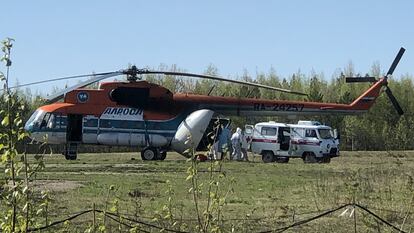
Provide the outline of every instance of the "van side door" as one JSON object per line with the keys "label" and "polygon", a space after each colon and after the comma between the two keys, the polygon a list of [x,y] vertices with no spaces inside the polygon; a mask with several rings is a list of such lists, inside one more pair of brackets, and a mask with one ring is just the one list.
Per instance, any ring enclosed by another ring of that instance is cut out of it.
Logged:
{"label": "van side door", "polygon": [[276,152],[280,150],[280,145],[278,139],[278,133],[279,127],[275,126],[262,126],[260,130],[260,138],[255,137],[254,141],[259,141],[262,146],[262,150],[272,150],[275,155],[278,153]]}

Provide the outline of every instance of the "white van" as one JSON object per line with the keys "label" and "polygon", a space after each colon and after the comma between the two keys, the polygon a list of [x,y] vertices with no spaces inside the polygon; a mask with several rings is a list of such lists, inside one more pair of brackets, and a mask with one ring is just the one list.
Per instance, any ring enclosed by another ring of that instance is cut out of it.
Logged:
{"label": "white van", "polygon": [[323,163],[329,163],[332,157],[336,157],[339,156],[339,138],[336,134],[336,130],[332,131],[331,127],[322,125],[318,122],[312,121],[299,121],[298,124],[287,124],[270,121],[259,123],[254,126],[250,125],[245,125],[245,133],[251,142],[251,150],[253,153],[262,155],[262,160],[267,163],[276,161],[277,162],[285,163],[289,161],[289,158],[302,158],[305,163],[314,163],[318,162]]}

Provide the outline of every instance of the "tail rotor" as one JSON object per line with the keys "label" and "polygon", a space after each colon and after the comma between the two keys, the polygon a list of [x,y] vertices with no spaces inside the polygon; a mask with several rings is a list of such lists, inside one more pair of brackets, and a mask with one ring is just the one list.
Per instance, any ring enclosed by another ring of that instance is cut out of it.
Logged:
{"label": "tail rotor", "polygon": [[383,86],[385,86],[385,92],[390,100],[393,106],[396,110],[399,115],[403,115],[404,113],[399,103],[393,94],[389,86],[388,85],[388,78],[390,78],[402,57],[405,51],[405,50],[402,46],[399,51],[389,69],[386,75],[382,79],[378,80],[374,77],[346,77],[346,82],[349,83],[354,83],[369,82],[374,83],[380,81],[381,81]]}
{"label": "tail rotor", "polygon": [[384,78],[385,82],[384,81],[385,88],[386,86],[385,92],[389,98],[392,104],[400,116],[404,114],[404,112],[401,107],[397,100],[393,94],[389,86],[388,85],[388,79],[393,73],[399,62],[405,51],[406,50],[402,47],[401,47],[398,53]]}

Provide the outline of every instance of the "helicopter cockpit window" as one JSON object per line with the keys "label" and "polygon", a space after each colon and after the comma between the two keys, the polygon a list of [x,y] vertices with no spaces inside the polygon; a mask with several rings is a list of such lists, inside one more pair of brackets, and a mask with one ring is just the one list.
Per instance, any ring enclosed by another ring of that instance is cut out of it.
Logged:
{"label": "helicopter cockpit window", "polygon": [[59,117],[60,119],[60,114],[52,113],[48,113],[50,112],[46,113],[42,120],[40,124],[40,129],[54,129],[59,128],[59,124],[60,122]]}
{"label": "helicopter cockpit window", "polygon": [[46,128],[48,121],[50,117],[50,113],[46,113],[42,120],[40,125],[40,129],[42,129]]}
{"label": "helicopter cockpit window", "polygon": [[56,128],[56,124],[55,119],[55,117],[56,119],[55,114],[51,114],[47,123],[47,127],[48,129],[52,129]]}
{"label": "helicopter cockpit window", "polygon": [[36,110],[28,120],[25,125],[25,129],[28,130],[36,129],[40,127],[41,121],[43,120],[45,113],[44,111],[40,110]]}

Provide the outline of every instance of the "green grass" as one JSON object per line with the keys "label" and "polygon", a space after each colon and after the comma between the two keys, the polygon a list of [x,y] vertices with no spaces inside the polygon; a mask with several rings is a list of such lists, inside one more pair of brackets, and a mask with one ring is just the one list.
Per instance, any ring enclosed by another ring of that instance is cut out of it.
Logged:
{"label": "green grass", "polygon": [[[258,156],[254,162],[239,162],[225,161],[223,165],[226,176],[221,187],[223,191],[231,188],[235,191],[229,195],[223,213],[226,219],[245,219],[228,221],[228,229],[233,225],[239,231],[243,230],[247,232],[276,228],[317,214],[318,213],[305,214],[332,208],[355,200],[396,225],[400,226],[407,213],[411,213],[405,220],[404,229],[414,229],[413,205],[414,189],[413,185],[414,171],[414,152],[343,152],[341,157],[333,159],[330,164],[305,164],[299,159],[293,159],[287,164],[263,164]],[[119,211],[125,213],[137,213],[148,218],[153,218],[156,212],[160,212],[167,201],[168,179],[174,192],[173,201],[176,217],[187,219],[195,219],[195,211],[191,196],[188,192],[191,183],[186,180],[186,171],[190,164],[178,154],[169,153],[165,161],[142,161],[137,153],[114,153],[110,154],[80,154],[77,161],[68,161],[59,155],[45,155],[46,169],[37,174],[36,179],[43,184],[36,189],[50,189],[52,199],[51,214],[55,220],[91,207],[94,202],[98,209],[103,209],[116,198],[120,200]],[[294,228],[291,232],[348,232],[353,230],[353,218],[338,216],[340,212],[298,228]],[[387,232],[392,230],[379,224],[367,215],[357,211],[358,229],[365,231],[376,231]],[[200,181],[207,185],[209,161],[200,165]],[[201,207],[206,203],[206,197],[200,201]],[[112,191],[108,190],[112,185],[116,188]],[[90,221],[85,218],[79,222]],[[255,221],[248,219],[261,219]],[[59,183],[64,184],[60,188]]]}

